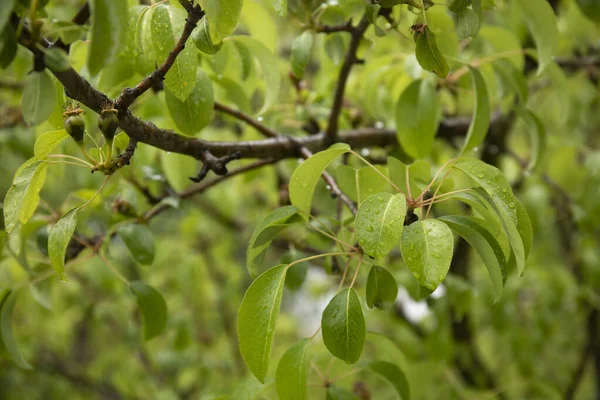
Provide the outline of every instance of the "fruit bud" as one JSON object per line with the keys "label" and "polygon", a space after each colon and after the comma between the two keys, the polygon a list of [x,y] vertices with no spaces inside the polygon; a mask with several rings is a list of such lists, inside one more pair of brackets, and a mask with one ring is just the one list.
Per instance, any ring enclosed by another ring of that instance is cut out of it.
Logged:
{"label": "fruit bud", "polygon": [[75,141],[75,142],[79,143],[83,142],[84,135],[85,129],[85,122],[83,118],[79,115],[72,115],[66,119],[64,123],[64,127],[66,131]]}
{"label": "fruit bud", "polygon": [[106,110],[101,113],[98,119],[98,126],[100,130],[106,139],[108,141],[112,141],[115,135],[116,131],[118,127],[118,119],[116,113],[116,111],[112,110]]}

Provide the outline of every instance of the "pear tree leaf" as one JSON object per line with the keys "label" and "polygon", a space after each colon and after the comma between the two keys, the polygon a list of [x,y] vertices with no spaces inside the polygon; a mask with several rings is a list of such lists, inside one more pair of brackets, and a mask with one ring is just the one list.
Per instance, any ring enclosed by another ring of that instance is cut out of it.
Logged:
{"label": "pear tree leaf", "polygon": [[361,356],[365,340],[366,332],[365,322],[359,298],[354,289],[348,288],[334,296],[323,312],[321,324],[322,328],[323,341],[331,354],[349,364],[353,364],[357,362]]}
{"label": "pear tree leaf", "polygon": [[362,249],[369,255],[374,258],[380,258],[386,256],[397,243],[401,236],[407,209],[405,196],[401,193],[393,195],[390,193],[380,193],[371,196],[361,203],[355,219],[355,227],[357,239]]}
{"label": "pear tree leaf", "polygon": [[392,274],[387,269],[377,266],[373,266],[370,271],[368,276],[366,290],[366,300],[369,308],[377,307],[381,309],[384,303],[392,303],[396,300],[398,293],[398,286]]}
{"label": "pear tree leaf", "polygon": [[167,305],[162,295],[154,288],[140,281],[132,281],[130,284],[130,289],[135,296],[142,315],[144,328],[144,340],[147,341],[162,334],[165,329],[167,320]]}
{"label": "pear tree leaf", "polygon": [[542,73],[558,51],[559,38],[559,34],[556,16],[550,4],[545,0],[516,0],[516,4],[528,27],[536,43],[538,54],[538,75]]}
{"label": "pear tree leaf", "polygon": [[200,131],[209,124],[213,117],[214,97],[212,82],[208,76],[202,69],[198,68],[196,72],[196,76],[194,88],[188,96],[183,101],[169,90],[165,90],[165,98],[169,112],[179,130],[186,135],[192,136]]}
{"label": "pear tree leaf", "polygon": [[5,197],[3,210],[5,229],[7,233],[11,232],[18,222],[25,223],[32,217],[40,201],[40,192],[45,182],[47,171],[47,162],[33,158],[24,163],[16,172],[12,184]]}
{"label": "pear tree leaf", "polygon": [[56,103],[56,89],[48,71],[45,70],[40,72],[34,71],[29,74],[26,79],[21,100],[21,108],[24,121],[29,126],[36,126],[47,120],[51,115]]}
{"label": "pear tree leaf", "polygon": [[143,224],[134,223],[120,226],[117,233],[124,243],[134,260],[143,265],[150,265],[153,263],[155,255],[155,243],[152,233],[148,227]]}
{"label": "pear tree leaf", "polygon": [[367,368],[379,375],[392,385],[401,400],[410,400],[410,389],[408,380],[404,372],[395,364],[384,361],[376,361],[368,364]]}
{"label": "pear tree leaf", "polygon": [[311,207],[313,194],[319,179],[321,175],[329,164],[337,157],[352,150],[347,144],[336,144],[327,149],[315,154],[306,160],[295,169],[290,179],[289,190],[291,204],[298,208],[304,215],[309,215]]}
{"label": "pear tree leaf", "polygon": [[288,265],[282,264],[268,270],[255,279],[246,292],[241,304],[238,314],[238,333],[240,349],[243,358],[251,373],[263,384],[268,370],[274,333],[282,298],[285,279]]}
{"label": "pear tree leaf", "polygon": [[67,247],[76,228],[77,224],[77,212],[79,211],[80,207],[74,207],[62,216],[50,230],[48,240],[48,252],[51,264],[61,280],[65,281],[65,258]]}
{"label": "pear tree leaf", "polygon": [[449,72],[449,66],[442,52],[440,51],[435,33],[427,26],[424,26],[422,32],[417,32],[415,36],[416,46],[416,56],[417,60],[423,69],[434,73],[442,78],[446,78]]}
{"label": "pear tree leaf", "polygon": [[525,104],[528,98],[529,92],[527,82],[523,74],[509,61],[504,59],[501,59],[494,62],[492,66],[496,73],[508,87],[518,94],[521,103]]}
{"label": "pear tree leaf", "polygon": [[37,159],[41,159],[45,157],[53,151],[61,142],[69,136],[63,128],[59,130],[51,131],[43,133],[36,141],[34,145],[34,154]]}
{"label": "pear tree leaf", "polygon": [[87,60],[87,66],[90,73],[93,76],[97,75],[103,68],[111,64],[119,52],[124,41],[122,40],[126,33],[127,28],[128,16],[127,2],[116,0],[94,0],[90,2],[92,23],[91,26],[91,42]]}
{"label": "pear tree leaf", "polygon": [[418,281],[420,285],[430,290],[435,290],[445,278],[449,269],[453,254],[454,240],[451,230],[446,224],[438,220],[427,219],[427,220],[415,222],[404,229],[400,243],[404,261],[411,272]]}
{"label": "pear tree leaf", "polygon": [[530,110],[524,107],[517,108],[517,113],[525,123],[527,132],[529,133],[532,150],[530,158],[530,162],[525,171],[532,172],[538,165],[539,161],[543,158],[547,145],[547,139],[546,130],[541,120]]}
{"label": "pear tree leaf", "polygon": [[298,78],[303,78],[305,69],[309,62],[314,42],[314,32],[306,30],[299,36],[295,38],[292,44],[291,60],[290,61],[293,74]]}
{"label": "pear tree leaf", "polygon": [[241,14],[243,0],[230,0],[226,1],[218,0],[203,0],[203,6],[208,18],[209,24],[208,23],[210,38],[216,43],[218,43],[233,32],[237,24]]}
{"label": "pear tree leaf", "polygon": [[480,23],[479,18],[476,12],[469,8],[465,8],[457,13],[457,34],[459,41],[471,37],[475,37],[479,30]]}
{"label": "pear tree leaf", "polygon": [[469,69],[472,75],[475,94],[475,104],[472,121],[469,127],[465,141],[462,149],[461,154],[478,146],[483,142],[487,133],[490,124],[491,116],[491,107],[486,84],[481,73],[478,69],[469,66]]}
{"label": "pear tree leaf", "polygon": [[278,234],[284,229],[294,223],[299,222],[298,215],[298,209],[293,206],[284,206],[274,210],[265,217],[256,227],[249,241],[246,254],[247,269],[251,277],[254,278],[258,275],[259,267],[257,263],[260,255],[268,248],[275,237]]}
{"label": "pear tree leaf", "polygon": [[17,300],[21,290],[16,290],[14,291],[7,291],[3,296],[0,296],[0,333],[1,343],[15,364],[24,369],[29,370],[33,369],[21,353],[13,334],[13,315]]}
{"label": "pear tree leaf", "polygon": [[298,400],[307,400],[307,394],[306,354],[310,339],[304,339],[300,340],[287,350],[279,362],[276,373],[276,380],[277,393],[281,399]]}

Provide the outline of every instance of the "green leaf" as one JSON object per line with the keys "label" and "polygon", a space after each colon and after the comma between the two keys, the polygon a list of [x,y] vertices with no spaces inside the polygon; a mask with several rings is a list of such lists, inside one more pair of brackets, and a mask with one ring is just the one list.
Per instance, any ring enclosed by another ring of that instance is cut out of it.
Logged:
{"label": "green leaf", "polygon": [[264,103],[258,114],[262,114],[272,107],[274,105],[278,98],[281,85],[281,78],[279,70],[279,63],[276,57],[260,42],[248,36],[235,36],[227,39],[227,40],[231,40],[246,47],[249,52],[254,56],[260,66],[265,82],[265,98]]}
{"label": "green leaf", "polygon": [[92,76],[96,75],[105,67],[112,63],[119,52],[124,41],[122,40],[126,32],[128,20],[128,15],[127,2],[119,0],[94,0],[90,2],[92,23],[91,26],[91,44],[88,52],[87,65],[89,71]]}
{"label": "green leaf", "polygon": [[43,49],[44,57],[44,62],[47,68],[53,71],[58,72],[62,72],[68,70],[70,67],[70,63],[67,52],[62,49],[58,48],[52,48],[48,49]]}
{"label": "green leaf", "polygon": [[448,9],[454,13],[458,13],[462,11],[467,8],[469,4],[469,0],[454,0],[449,4]]}
{"label": "green leaf", "polygon": [[162,334],[165,329],[167,320],[167,305],[162,295],[154,288],[140,281],[132,281],[130,284],[130,289],[135,296],[143,318],[144,330],[144,340],[147,341]]}
{"label": "green leaf", "polygon": [[276,13],[282,17],[286,17],[287,15],[287,6],[288,0],[272,0],[273,8],[275,9]]}
{"label": "green leaf", "polygon": [[[352,200],[360,204],[368,197],[376,193],[387,191],[391,191],[391,187],[388,181],[381,176],[376,170],[369,166],[357,169],[355,169],[346,165],[340,164],[335,171],[337,183],[341,190]],[[387,168],[383,166],[375,166],[381,173],[387,176]]]}
{"label": "green leaf", "polygon": [[480,24],[478,15],[471,8],[465,8],[457,13],[457,34],[459,41],[470,37],[475,37],[478,33]]}
{"label": "green leaf", "polygon": [[422,33],[417,33],[415,38],[416,42],[416,56],[419,63],[423,69],[434,73],[442,78],[446,78],[449,72],[449,67],[445,58],[439,48],[436,36],[430,29],[429,27],[425,26]]}
{"label": "green leaf", "polygon": [[35,126],[40,124],[48,119],[52,113],[56,102],[56,94],[54,84],[48,72],[45,70],[40,72],[31,72],[26,78],[21,101],[21,107],[24,121],[29,126]]}
{"label": "green leaf", "polygon": [[220,42],[234,31],[240,17],[243,0],[230,0],[226,1],[218,0],[203,0],[203,6],[209,21],[209,26],[210,38],[216,43]]}
{"label": "green leaf", "polygon": [[534,170],[538,164],[539,161],[543,156],[545,152],[547,144],[546,130],[541,120],[531,111],[524,107],[517,108],[517,113],[525,123],[527,132],[529,133],[532,150],[530,158],[530,162],[527,167],[526,171],[530,172]]}
{"label": "green leaf", "polygon": [[50,230],[48,240],[48,252],[51,264],[61,280],[65,281],[65,260],[66,250],[77,225],[77,212],[79,211],[79,207],[74,207],[62,216]]}
{"label": "green leaf", "polygon": [[297,208],[293,206],[284,206],[274,210],[265,217],[256,227],[249,241],[246,254],[247,269],[251,277],[254,278],[258,275],[259,267],[257,264],[259,257],[269,246],[279,232],[297,221],[296,217],[298,212]]}
{"label": "green leaf", "polygon": [[209,23],[207,18],[203,18],[200,22],[198,27],[193,31],[191,39],[199,50],[204,53],[212,55],[217,53],[222,47],[223,43],[222,41],[215,43],[212,39],[210,35],[209,27]]}
{"label": "green leaf", "polygon": [[34,154],[37,159],[41,159],[44,158],[54,150],[62,141],[68,137],[68,135],[64,129],[46,132],[39,136],[34,145]]}
{"label": "green leaf", "polygon": [[580,9],[583,15],[593,21],[600,23],[600,3],[596,0],[575,0]]}
{"label": "green leaf", "polygon": [[6,195],[4,202],[4,219],[5,229],[7,233],[11,232],[18,222],[25,223],[32,217],[39,203],[40,199],[39,194],[45,182],[47,169],[47,162],[33,158],[26,162],[17,170],[11,186]]}
{"label": "green leaf", "polygon": [[494,293],[494,301],[496,302],[500,299],[503,289],[506,272],[506,262],[503,251],[494,237],[484,227],[479,224],[475,218],[471,217],[453,215],[440,217],[439,220],[444,222],[453,230],[466,240],[477,252],[483,261],[487,269],[493,285]]}
{"label": "green leaf", "polygon": [[[154,52],[156,60],[159,65],[165,61],[175,46],[179,39],[184,28],[186,15],[185,11],[171,6],[161,4],[154,7],[151,17],[151,34]],[[174,63],[165,77],[165,89],[167,89],[177,98],[183,102],[194,89],[195,85],[197,66],[197,51],[194,46],[188,45],[179,54]]]}
{"label": "green leaf", "polygon": [[529,92],[527,82],[524,76],[514,65],[514,64],[506,60],[501,59],[496,61],[492,65],[493,69],[506,85],[516,93],[518,94],[520,102],[524,105],[527,101]]}
{"label": "green leaf", "polygon": [[518,218],[517,229],[521,238],[523,242],[525,259],[527,259],[533,244],[533,230],[530,219],[525,207],[520,201],[516,200],[517,214]]}
{"label": "green leaf", "polygon": [[135,20],[134,40],[136,51],[132,51],[132,60],[134,69],[141,74],[149,74],[154,71],[156,63],[156,58],[154,53],[152,35],[152,15],[155,7],[146,7],[142,9],[135,7],[129,12],[138,14]]}
{"label": "green leaf", "polygon": [[485,190],[485,191],[494,201],[500,208],[510,219],[516,227],[517,221],[516,200],[511,187],[507,179],[501,171],[495,167],[478,160],[470,160],[456,163],[453,167],[462,171],[466,174],[481,187]]}
{"label": "green leaf", "polygon": [[338,293],[330,302],[324,310],[321,321],[323,340],[325,345],[331,354],[349,364],[354,364],[359,360],[364,346],[366,331],[365,322],[359,298],[353,288],[348,288]]}
{"label": "green leaf", "polygon": [[120,226],[117,232],[132,256],[136,261],[143,265],[150,265],[153,263],[155,255],[155,245],[152,233],[147,226],[142,224],[134,223]]}
{"label": "green leaf", "polygon": [[538,71],[538,75],[542,73],[558,51],[559,34],[556,17],[552,8],[547,0],[516,0],[516,3],[535,41],[538,52],[538,60],[539,64]]}
{"label": "green leaf", "polygon": [[331,386],[327,389],[326,400],[359,400],[352,392],[340,387],[335,386]]}
{"label": "green leaf", "polygon": [[278,265],[261,274],[249,287],[242,301],[238,314],[238,334],[241,353],[246,364],[252,373],[263,384],[268,370],[273,338],[282,298],[287,265]]}
{"label": "green leaf", "polygon": [[[519,276],[523,273],[525,266],[525,250],[523,240],[518,228],[518,220],[516,208],[517,201],[515,197],[512,204],[513,204],[515,216],[515,221],[511,217],[494,196],[489,194],[484,188],[476,188],[477,193],[485,199],[489,205],[490,209],[494,211],[499,218],[502,226],[507,235],[510,246],[515,258],[516,263]],[[526,229],[524,225],[521,229]]]}
{"label": "green leaf", "polygon": [[412,273],[420,284],[430,290],[435,290],[447,275],[453,255],[454,239],[451,231],[449,227],[441,221],[428,219],[423,221],[418,221],[405,228],[400,243],[404,261]]}
{"label": "green leaf", "polygon": [[298,78],[303,78],[305,69],[309,62],[314,42],[314,32],[310,31],[304,31],[301,35],[295,38],[292,44],[291,57],[291,63],[292,73]]}
{"label": "green leaf", "polygon": [[25,360],[18,347],[14,337],[12,324],[14,309],[20,293],[20,289],[13,291],[8,291],[4,298],[0,298],[0,332],[3,346],[10,356],[11,359],[21,368],[29,370],[33,369],[31,365]]}
{"label": "green leaf", "polygon": [[374,307],[381,308],[384,303],[393,303],[396,299],[398,292],[398,286],[393,276],[384,268],[377,266],[373,266],[370,271],[368,276],[366,288],[366,299],[368,307],[372,309]]}
{"label": "green leaf", "polygon": [[0,36],[0,68],[4,69],[8,67],[12,62],[15,58],[17,53],[17,38],[15,32],[11,26],[7,25],[4,30]]}
{"label": "green leaf", "polygon": [[175,153],[169,153],[163,152],[160,156],[161,167],[168,182],[176,191],[181,191],[188,187],[191,183],[189,177],[197,175],[198,169],[198,161],[189,156]]}
{"label": "green leaf", "polygon": [[367,4],[365,7],[365,14],[368,20],[371,24],[376,24],[376,21],[379,14],[379,10],[381,9],[381,5],[377,4]]}
{"label": "green leaf", "polygon": [[488,93],[484,78],[478,69],[469,66],[469,69],[472,75],[475,94],[475,103],[473,117],[462,149],[461,154],[478,146],[482,143],[487,133],[490,124],[491,116],[491,107]]}
{"label": "green leaf", "polygon": [[395,364],[384,361],[376,361],[368,364],[368,368],[382,377],[393,386],[401,400],[410,400],[410,391],[408,379],[402,370]]}
{"label": "green leaf", "polygon": [[330,163],[337,157],[342,154],[349,152],[352,149],[346,144],[337,144],[332,146],[328,149],[315,154],[306,160],[295,169],[290,180],[289,186],[290,202],[306,215],[310,214],[312,199],[315,188],[320,177]]}
{"label": "green leaf", "polygon": [[10,19],[11,14],[16,0],[4,0],[1,7],[0,8],[0,32],[4,31],[5,26],[7,25]]}
{"label": "green leaf", "polygon": [[394,195],[390,193],[380,193],[371,196],[361,203],[354,223],[357,239],[362,249],[369,255],[374,258],[380,258],[386,256],[397,243],[401,236],[407,208],[405,196],[401,193]]}
{"label": "green leaf", "polygon": [[277,393],[281,399],[292,400],[307,400],[306,354],[310,339],[301,339],[290,348],[286,352],[282,357],[278,365],[276,373],[276,381]]}
{"label": "green leaf", "polygon": [[426,156],[431,152],[437,130],[439,118],[441,114],[441,110],[434,84],[431,80],[427,80],[421,81],[417,80],[408,86],[401,95],[396,105],[396,128],[398,141],[404,150],[413,158],[422,158]]}
{"label": "green leaf", "polygon": [[42,27],[42,32],[46,38],[53,42],[59,39],[65,44],[71,44],[76,41],[81,39],[84,34],[86,33],[87,29],[86,27],[69,21],[62,21],[48,20],[50,21],[45,21]]}
{"label": "green leaf", "polygon": [[178,128],[181,132],[187,135],[193,135],[200,131],[209,124],[213,117],[214,96],[212,82],[206,73],[201,69],[197,69],[196,80],[195,85],[192,91],[183,102],[169,90],[165,90],[165,96],[168,109],[170,114]]}

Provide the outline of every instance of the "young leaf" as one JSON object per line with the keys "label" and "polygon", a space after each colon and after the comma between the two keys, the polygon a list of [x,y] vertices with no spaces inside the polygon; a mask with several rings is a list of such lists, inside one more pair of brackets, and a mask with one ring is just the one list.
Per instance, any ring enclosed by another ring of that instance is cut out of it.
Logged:
{"label": "young leaf", "polygon": [[4,217],[5,229],[7,233],[11,232],[19,221],[24,224],[32,217],[39,203],[40,199],[39,194],[44,184],[47,170],[47,162],[33,158],[26,162],[17,170],[11,186],[6,195],[4,202]]}
{"label": "young leaf", "polygon": [[528,98],[529,92],[526,79],[522,73],[510,62],[507,60],[502,59],[495,61],[492,65],[493,69],[500,77],[504,83],[510,87],[514,92],[518,94],[521,103],[525,104]]}
{"label": "young leaf", "polygon": [[403,232],[400,244],[404,260],[409,269],[421,285],[431,290],[435,290],[444,279],[448,272],[452,258],[454,243],[454,239],[451,231],[449,227],[441,221],[428,219],[423,221],[418,221],[408,226]]}
{"label": "young leaf", "polygon": [[401,400],[410,400],[410,389],[408,379],[402,370],[395,364],[384,361],[376,361],[368,364],[368,368],[382,377],[392,385],[396,391]]}
{"label": "young leaf", "polygon": [[210,35],[209,27],[209,23],[207,18],[203,18],[200,22],[198,27],[193,31],[191,39],[199,50],[204,53],[212,55],[217,53],[221,49],[223,45],[222,41],[215,43]]}
{"label": "young leaf", "polygon": [[249,287],[242,301],[238,314],[238,334],[241,353],[246,364],[255,377],[263,384],[268,370],[274,332],[281,303],[286,273],[288,265],[278,265],[261,274]]}
{"label": "young leaf", "polygon": [[377,307],[378,308],[382,308],[383,303],[392,303],[395,301],[398,294],[398,286],[393,276],[384,268],[377,266],[373,266],[369,273],[366,288],[366,300],[369,308]]}
{"label": "young leaf", "polygon": [[260,114],[264,113],[274,105],[279,95],[281,83],[281,77],[279,71],[279,63],[276,57],[260,42],[248,36],[235,36],[227,39],[227,40],[231,40],[238,44],[245,46],[258,62],[260,66],[265,82],[265,101],[259,113]]}
{"label": "young leaf", "polygon": [[457,35],[459,40],[465,39],[469,37],[475,37],[479,29],[480,24],[478,15],[471,8],[465,8],[457,13]]}
{"label": "young leaf", "polygon": [[334,159],[340,155],[350,151],[350,147],[346,144],[337,144],[332,146],[328,149],[315,154],[306,160],[296,168],[290,179],[289,188],[290,200],[292,204],[305,214],[310,214],[312,199],[315,188],[321,175],[326,168]]}
{"label": "young leaf", "polygon": [[516,207],[516,199],[513,194],[512,189],[508,181],[502,172],[495,167],[478,160],[470,160],[457,163],[452,167],[462,171],[470,177],[474,181],[485,190],[485,191],[508,217],[516,227],[518,221]]}
{"label": "young leaf", "polygon": [[538,71],[538,75],[542,73],[546,67],[552,60],[558,49],[559,38],[559,34],[556,17],[550,4],[545,0],[516,0],[516,4],[522,15],[535,41],[538,52],[538,60],[539,64]]}
{"label": "young leaf", "polygon": [[239,20],[242,8],[243,0],[230,0],[226,1],[218,0],[204,0],[203,6],[209,21],[209,29],[210,37],[215,43],[219,43],[224,38],[231,34],[234,30]]}
{"label": "young leaf", "polygon": [[489,97],[486,85],[482,75],[478,69],[468,66],[472,75],[475,94],[475,104],[473,116],[461,153],[461,154],[478,146],[482,143],[487,133],[490,124],[491,114],[491,109]]}
{"label": "young leaf", "polygon": [[36,141],[34,145],[34,154],[37,159],[41,159],[44,158],[54,150],[62,141],[68,137],[67,132],[63,129],[59,130],[51,131],[41,134]]}
{"label": "young leaf", "polygon": [[494,301],[497,302],[501,296],[506,275],[506,261],[503,252],[495,238],[482,226],[472,217],[454,215],[440,217],[439,220],[447,224],[453,230],[467,241],[478,253],[486,266],[492,282],[494,291]]}
{"label": "young leaf", "polygon": [[202,130],[212,120],[213,114],[214,98],[212,82],[208,76],[203,70],[198,68],[196,74],[196,78],[194,87],[192,91],[183,102],[169,90],[165,90],[165,98],[169,112],[179,130],[183,133],[191,136]]}
{"label": "young leaf", "polygon": [[436,36],[427,26],[424,26],[422,33],[418,32],[415,37],[416,43],[416,58],[423,69],[434,73],[442,78],[446,78],[449,72],[449,67],[445,58],[438,47]]}
{"label": "young leaf", "polygon": [[153,263],[155,254],[155,245],[152,233],[147,226],[142,224],[132,223],[120,227],[117,231],[118,235],[123,241],[133,258],[142,265],[150,265]]}
{"label": "young leaf", "polygon": [[153,48],[152,31],[152,15],[156,7],[146,7],[142,9],[135,7],[130,11],[138,14],[135,24],[134,40],[137,51],[134,51],[132,55],[132,62],[135,71],[141,74],[149,74],[153,72],[157,63]]}
{"label": "young leaf", "polygon": [[297,208],[293,206],[284,206],[274,210],[263,219],[256,227],[249,241],[246,254],[247,269],[251,277],[254,278],[258,275],[259,266],[255,263],[259,257],[269,246],[275,237],[279,232],[297,221],[296,217],[298,212]]}
{"label": "young leaf", "polygon": [[381,258],[388,254],[397,243],[401,236],[406,212],[406,197],[401,193],[394,195],[390,193],[380,193],[371,196],[361,203],[355,221],[355,227],[357,239],[362,249],[370,256],[376,258]]}
{"label": "young leaf", "polygon": [[127,2],[116,0],[94,0],[90,2],[92,20],[91,29],[91,41],[90,48],[88,52],[87,66],[90,73],[93,76],[97,75],[102,69],[113,62],[121,47],[124,41],[122,40],[126,33],[128,18]]}
{"label": "young leaf", "polygon": [[0,324],[1,342],[13,361],[21,368],[29,370],[33,369],[31,365],[25,360],[18,347],[13,334],[12,323],[13,315],[15,307],[20,291],[19,289],[15,291],[9,291],[3,298],[0,298]]}
{"label": "young leaf", "polygon": [[40,124],[49,118],[54,108],[56,101],[56,94],[54,84],[48,72],[45,70],[40,72],[35,71],[30,73],[26,78],[21,101],[21,106],[23,118],[25,122],[28,126],[35,126]]}
{"label": "young leaf", "polygon": [[526,170],[530,172],[534,170],[545,152],[547,143],[546,132],[545,128],[541,120],[532,112],[525,107],[517,108],[517,113],[524,120],[528,133],[530,134],[530,138],[532,149],[530,158],[530,162]]}
{"label": "young leaf", "polygon": [[521,238],[523,242],[525,259],[527,259],[533,244],[533,230],[530,219],[525,207],[520,201],[516,200],[517,215],[518,217],[517,229]]}
{"label": "young leaf", "polygon": [[324,310],[321,321],[323,340],[325,345],[331,354],[349,364],[355,364],[359,359],[363,349],[366,332],[365,322],[359,298],[353,288],[348,288],[336,294]]}
{"label": "young leaf", "polygon": [[51,229],[49,233],[48,244],[48,252],[51,264],[61,280],[65,281],[65,265],[64,263],[67,247],[76,228],[77,224],[77,212],[79,211],[79,207],[73,208],[63,215]]}
{"label": "young leaf", "polygon": [[135,296],[143,318],[144,328],[144,340],[149,340],[160,335],[165,330],[167,319],[167,305],[162,295],[154,288],[140,281],[132,281],[130,284],[130,289]]}
{"label": "young leaf", "polygon": [[307,399],[306,353],[310,339],[302,339],[289,348],[282,357],[278,365],[276,373],[276,380],[277,393],[281,399],[298,400],[303,400]]}
{"label": "young leaf", "polygon": [[434,84],[429,80],[419,81],[418,79],[408,86],[401,95],[396,106],[396,128],[398,141],[404,150],[413,158],[422,158],[426,156],[431,152],[437,130],[439,117],[441,113],[441,110]]}
{"label": "young leaf", "polygon": [[293,74],[298,78],[302,78],[304,74],[305,69],[309,62],[314,42],[314,32],[306,30],[299,36],[295,38],[292,44],[291,61],[291,66]]}
{"label": "young leaf", "polygon": [[[181,9],[163,4],[154,7],[151,17],[151,34],[154,52],[156,60],[159,65],[165,61],[175,46],[180,37],[185,24],[186,13]],[[170,69],[165,78],[165,89],[169,90],[176,98],[183,102],[194,89],[196,76],[197,64],[197,51],[194,46],[189,45],[185,47],[177,57],[173,65]]]}

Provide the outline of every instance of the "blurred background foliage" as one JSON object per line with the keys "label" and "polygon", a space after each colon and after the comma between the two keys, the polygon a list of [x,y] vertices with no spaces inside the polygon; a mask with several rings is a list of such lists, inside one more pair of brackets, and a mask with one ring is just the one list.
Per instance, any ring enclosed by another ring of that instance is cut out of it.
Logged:
{"label": "blurred background foliage", "polygon": [[[148,342],[142,341],[140,315],[131,292],[102,262],[85,250],[67,265],[68,281],[63,284],[55,276],[35,283],[27,283],[49,268],[45,244],[48,217],[90,199],[104,177],[66,165],[52,165],[42,195],[43,202],[37,216],[16,234],[1,235],[0,289],[22,287],[13,324],[20,349],[35,370],[21,370],[7,358],[0,359],[0,397],[5,399],[176,398],[226,399],[276,398],[272,374],[264,387],[248,374],[237,348],[236,316],[243,294],[251,281],[244,267],[246,246],[255,225],[271,210],[287,202],[286,183],[298,160],[287,160],[231,179],[195,197],[179,200],[177,193],[193,185],[187,178],[196,174],[200,166],[194,160],[139,144],[131,166],[120,171],[91,206],[81,213],[77,233],[93,238],[125,218],[114,211],[115,201],[127,201],[138,211],[152,207],[138,187],[146,188],[157,197],[166,194],[173,208],[151,220],[149,225],[156,243],[156,258],[150,267],[135,263],[118,237],[109,242],[111,261],[128,278],[142,280],[162,292],[169,309],[165,334]],[[580,382],[574,399],[593,399],[600,393],[600,347],[597,312],[600,305],[600,154],[598,147],[600,140],[600,24],[587,18],[574,0],[551,1],[559,20],[560,42],[556,63],[539,77],[521,52],[508,60],[525,73],[530,93],[527,105],[541,119],[549,138],[546,152],[535,171],[524,173],[520,161],[531,156],[527,127],[518,120],[506,132],[506,148],[489,149],[497,166],[505,172],[530,215],[534,230],[534,246],[523,277],[510,276],[501,300],[496,305],[484,265],[474,251],[454,262],[444,286],[429,298],[418,300],[416,283],[396,253],[388,265],[401,287],[397,304],[383,311],[366,311],[367,327],[389,339],[374,335],[362,357],[366,360],[390,358],[404,366],[414,399],[562,399],[575,378]],[[365,65],[357,66],[350,77],[341,129],[363,126],[394,128],[397,98],[415,78],[432,76],[418,67],[409,30],[416,18],[405,6],[393,8],[398,27],[380,38],[370,29],[358,52]],[[276,106],[262,117],[264,123],[288,135],[303,135],[302,127],[314,121],[324,123],[348,38],[345,34],[319,35],[300,92],[286,78]],[[471,60],[534,45],[523,20],[508,0],[487,0],[486,19],[476,40],[458,41],[451,16],[444,7],[432,7],[428,16],[440,30],[439,43],[445,56]],[[313,264],[288,280],[271,360],[278,360],[291,343],[313,333],[340,277],[329,260]],[[33,143],[40,134],[62,127],[51,120],[34,128],[25,127],[20,116],[21,83],[32,67],[31,53],[20,47],[15,62],[0,74],[0,193],[4,196],[19,165],[33,156]],[[277,17],[268,1],[245,0],[237,34],[250,34],[279,56],[281,74],[288,74],[291,43],[306,21],[306,8],[315,9],[325,2],[289,0],[289,17]],[[259,108],[263,81],[256,67],[244,78],[239,54],[228,44],[216,56],[200,55],[200,66],[211,76],[217,100],[239,107]],[[265,266],[275,265],[283,258],[298,258],[303,249],[293,245],[304,241],[324,251],[332,245],[300,228],[284,232],[264,259]],[[471,116],[473,99],[469,76],[463,76],[452,86],[439,88],[444,116]],[[198,136],[206,140],[232,141],[260,139],[259,133],[229,117],[218,114]],[[114,67],[105,69],[91,82],[112,97],[141,79],[122,55]],[[164,128],[178,129],[167,110],[164,91],[142,97],[134,107],[135,114]],[[481,67],[494,109],[505,115],[512,112],[515,97],[490,63]],[[378,377],[363,372],[337,380],[336,385],[359,393],[363,385],[374,399],[394,399],[394,392]],[[360,16],[365,2],[354,0],[322,6],[323,23],[336,24]],[[310,346],[312,362],[335,378],[350,371],[341,361],[332,362],[324,346]],[[50,0],[43,12],[48,21],[71,19],[81,1]],[[429,160],[437,166],[454,155],[453,143],[438,139]],[[320,185],[315,208],[324,215],[335,215],[336,203]],[[69,59],[85,75],[86,41],[74,41]],[[323,398],[326,393],[314,371],[309,372],[309,398]],[[93,112],[85,114],[89,131],[99,139]],[[75,144],[65,140],[59,151],[76,156]],[[376,160],[386,153],[373,147],[362,154]],[[436,206],[443,212],[462,210],[449,201]],[[363,296],[366,269],[356,286]],[[467,272],[456,274],[459,262]],[[461,65],[450,60],[452,72]]]}

